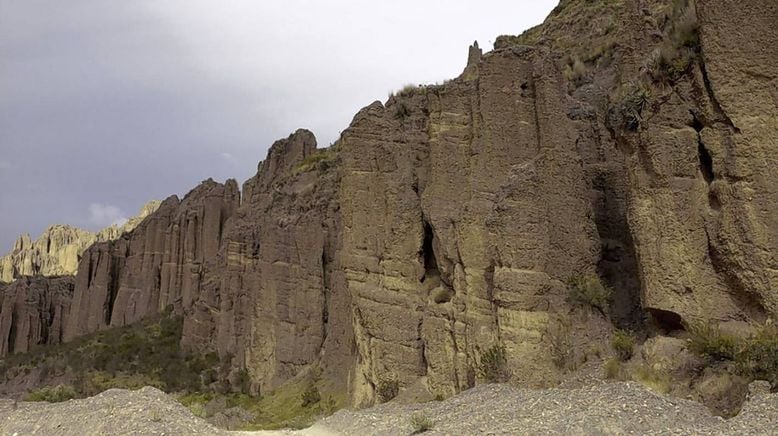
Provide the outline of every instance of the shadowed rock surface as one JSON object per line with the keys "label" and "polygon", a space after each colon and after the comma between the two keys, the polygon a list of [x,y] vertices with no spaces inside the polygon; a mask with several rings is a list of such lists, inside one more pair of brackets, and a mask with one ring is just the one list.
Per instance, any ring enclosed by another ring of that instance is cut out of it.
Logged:
{"label": "shadowed rock surface", "polygon": [[42,346],[60,343],[63,339],[65,322],[69,319],[70,310],[75,282],[74,277],[64,276],[62,277],[21,277],[0,291],[0,357],[13,353],[26,352],[37,346]]}

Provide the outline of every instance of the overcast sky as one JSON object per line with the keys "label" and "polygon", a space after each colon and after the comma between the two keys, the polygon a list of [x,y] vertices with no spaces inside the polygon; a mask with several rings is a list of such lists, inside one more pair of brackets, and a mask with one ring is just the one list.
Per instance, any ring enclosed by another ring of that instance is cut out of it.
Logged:
{"label": "overcast sky", "polygon": [[543,20],[558,0],[487,0],[475,1],[401,0],[374,2],[359,0],[312,1],[220,0],[0,0],[0,255],[9,249],[18,234],[28,232],[35,238],[51,223],[66,223],[94,230],[133,215],[148,200],[183,194],[209,176],[219,181],[235,177],[240,183],[254,174],[270,143],[301,127],[312,129],[322,147],[335,140],[360,108],[407,84],[432,83],[457,76],[465,65],[468,45],[475,39],[487,51],[498,34],[517,34]]}

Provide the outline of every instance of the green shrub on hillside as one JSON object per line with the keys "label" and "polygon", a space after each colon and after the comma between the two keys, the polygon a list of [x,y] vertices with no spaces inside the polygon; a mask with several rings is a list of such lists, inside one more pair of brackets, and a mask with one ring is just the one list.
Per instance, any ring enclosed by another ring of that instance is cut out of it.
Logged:
{"label": "green shrub on hillside", "polygon": [[302,407],[309,407],[319,403],[321,400],[321,396],[319,391],[315,384],[311,383],[303,392],[301,396]]}
{"label": "green shrub on hillside", "polygon": [[58,385],[54,387],[45,387],[31,391],[25,398],[26,401],[39,402],[48,402],[53,403],[66,401],[77,397],[79,395],[71,385]]}
{"label": "green shrub on hillside", "polygon": [[616,330],[611,341],[611,345],[620,361],[627,361],[631,359],[634,352],[635,338],[630,333],[623,330]]}
{"label": "green shrub on hillside", "polygon": [[396,397],[399,393],[399,381],[396,376],[392,375],[385,375],[380,378],[376,386],[376,393],[380,402],[387,402],[391,400]]}
{"label": "green shrub on hillside", "polygon": [[506,381],[509,375],[506,367],[507,363],[507,355],[505,346],[500,344],[496,344],[486,350],[478,356],[478,360],[476,368],[479,377],[490,383]]}
{"label": "green shrub on hillside", "polygon": [[737,363],[743,373],[750,378],[756,380],[764,380],[769,382],[774,390],[778,390],[778,327],[772,324],[768,324],[759,327],[756,334],[747,340],[737,356]]}
{"label": "green shrub on hillside", "polygon": [[724,334],[716,327],[711,324],[707,324],[699,323],[688,328],[690,335],[688,346],[690,351],[704,358],[711,360],[736,360],[738,350],[741,346],[740,339],[731,335]]}
{"label": "green shrub on hillside", "polygon": [[434,423],[431,418],[426,415],[420,413],[416,413],[411,416],[410,421],[411,426],[413,430],[412,434],[418,434],[426,432],[434,428]]}
{"label": "green shrub on hillside", "polygon": [[324,171],[331,167],[337,156],[337,149],[335,145],[331,145],[329,148],[317,149],[314,153],[306,157],[300,165],[295,169],[294,173],[297,174],[308,172],[314,170]]}
{"label": "green shrub on hillside", "polygon": [[34,350],[30,353],[11,355],[4,359],[0,365],[0,373],[5,380],[9,380],[20,374],[28,373],[29,368],[40,367],[44,375],[51,373],[62,374],[70,380],[76,397],[93,395],[110,388],[124,388],[133,389],[148,385],[170,392],[192,392],[206,389],[222,366],[228,367],[230,362],[220,360],[216,353],[200,354],[188,352],[179,347],[184,321],[180,316],[160,315],[128,326],[110,329],[81,337],[71,342]]}
{"label": "green shrub on hillside", "polygon": [[690,333],[689,349],[696,354],[710,361],[730,361],[735,363],[740,374],[752,380],[764,380],[769,382],[774,390],[778,390],[778,327],[769,322],[757,328],[757,332],[749,337],[743,338],[723,333],[717,328],[709,324],[697,324],[687,328]]}
{"label": "green shrub on hillside", "polygon": [[568,295],[570,302],[595,308],[604,313],[608,310],[612,297],[612,289],[603,284],[599,277],[593,274],[571,277],[568,281]]}

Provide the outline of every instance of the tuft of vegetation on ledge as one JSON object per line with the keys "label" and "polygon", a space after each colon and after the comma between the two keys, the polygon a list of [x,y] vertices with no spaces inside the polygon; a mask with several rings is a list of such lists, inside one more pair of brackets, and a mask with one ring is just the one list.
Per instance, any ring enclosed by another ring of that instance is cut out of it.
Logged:
{"label": "tuft of vegetation on ledge", "polygon": [[710,364],[718,362],[734,362],[739,373],[750,380],[764,380],[769,382],[774,391],[778,391],[778,326],[769,321],[765,325],[759,326],[754,334],[744,338],[725,333],[715,326],[708,324],[696,324],[687,328],[690,334],[689,345],[690,351],[703,358]]}

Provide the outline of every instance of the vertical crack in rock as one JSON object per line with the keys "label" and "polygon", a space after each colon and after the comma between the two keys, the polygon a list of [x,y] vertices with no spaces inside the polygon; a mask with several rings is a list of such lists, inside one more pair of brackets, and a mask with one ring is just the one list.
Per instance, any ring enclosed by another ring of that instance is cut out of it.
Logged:
{"label": "vertical crack in rock", "polygon": [[747,284],[742,281],[734,272],[733,268],[727,263],[727,257],[721,254],[712,240],[710,233],[706,227],[705,231],[707,242],[707,253],[713,269],[722,280],[728,289],[733,302],[742,313],[747,317],[746,321],[764,322],[767,318],[763,297],[757,293],[751,292]]}
{"label": "vertical crack in rock", "polygon": [[433,240],[434,236],[431,225],[425,220],[424,225],[423,243],[422,246],[421,255],[423,259],[425,273],[421,280],[422,284],[428,279],[440,277],[437,260],[433,247]]}
{"label": "vertical crack in rock", "polygon": [[741,132],[739,128],[735,126],[733,122],[725,112],[716,96],[707,71],[707,67],[703,56],[701,56],[699,62],[701,72],[705,89],[709,100],[711,103],[716,114],[722,118],[718,121],[723,123],[732,129],[735,133],[740,134]]}
{"label": "vertical crack in rock", "polygon": [[119,281],[121,270],[119,263],[114,258],[109,258],[109,282],[107,288],[107,297],[104,310],[105,324],[107,326],[111,325],[114,307],[119,289]]}
{"label": "vertical crack in rock", "polygon": [[17,320],[18,316],[15,309],[11,307],[11,319],[9,332],[7,338],[7,343],[8,345],[6,350],[6,354],[11,354],[16,351],[15,347],[15,343],[17,327]]}
{"label": "vertical crack in rock", "polygon": [[321,343],[319,349],[321,353],[324,349],[324,345],[327,339],[329,318],[329,295],[331,291],[330,280],[330,272],[329,274],[330,263],[327,256],[327,251],[326,246],[322,248],[321,260],[322,288],[322,299],[323,299],[321,320],[322,324],[321,339]]}

